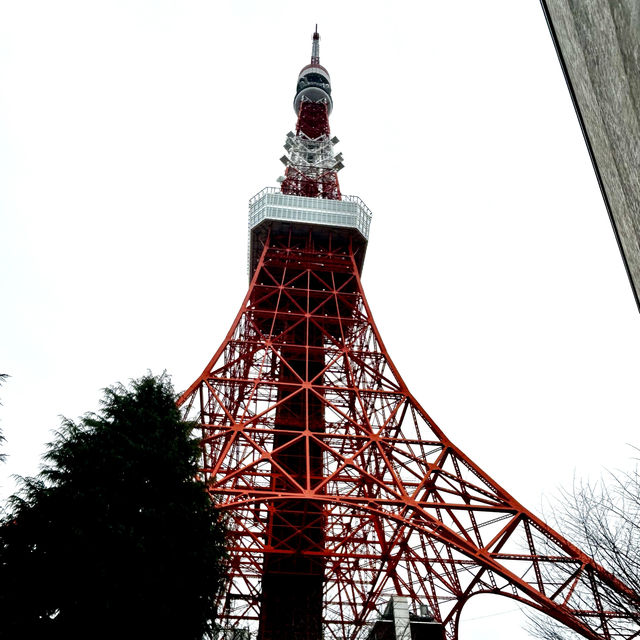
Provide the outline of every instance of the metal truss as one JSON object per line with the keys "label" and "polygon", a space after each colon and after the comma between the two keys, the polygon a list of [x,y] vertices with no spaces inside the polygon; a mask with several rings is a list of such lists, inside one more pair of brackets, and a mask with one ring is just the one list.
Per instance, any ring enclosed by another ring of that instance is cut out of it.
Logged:
{"label": "metal truss", "polygon": [[589,639],[631,639],[640,636],[640,597],[516,501],[449,440],[410,393],[384,347],[361,286],[355,250],[346,234],[310,228],[268,233],[246,297],[226,338],[204,371],[179,400],[186,419],[196,420],[202,432],[203,468],[212,497],[226,514],[229,531],[229,584],[219,606],[224,625],[257,628],[264,614],[263,579],[277,565],[307,576],[321,576],[323,638],[339,640],[362,639],[390,596],[407,595],[414,610],[426,603],[437,620],[444,623],[448,639],[457,638],[459,613],[469,598],[482,593],[501,594],[546,613]]}
{"label": "metal truss", "polygon": [[337,173],[343,167],[341,154],[334,156],[333,148],[338,138],[330,138],[328,115],[328,106],[325,101],[315,102],[302,98],[298,119],[296,134],[290,133],[284,147],[290,153],[289,157],[285,156],[281,159],[287,166],[285,177],[282,183],[282,192],[286,194],[339,200],[341,196]]}

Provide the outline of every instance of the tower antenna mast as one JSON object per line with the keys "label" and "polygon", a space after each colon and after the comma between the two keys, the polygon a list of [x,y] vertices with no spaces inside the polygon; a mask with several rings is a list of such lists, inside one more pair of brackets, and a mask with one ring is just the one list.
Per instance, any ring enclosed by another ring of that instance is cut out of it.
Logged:
{"label": "tower antenna mast", "polygon": [[320,65],[319,46],[320,37],[318,32],[317,23],[315,29],[312,39],[312,44],[311,65]]}

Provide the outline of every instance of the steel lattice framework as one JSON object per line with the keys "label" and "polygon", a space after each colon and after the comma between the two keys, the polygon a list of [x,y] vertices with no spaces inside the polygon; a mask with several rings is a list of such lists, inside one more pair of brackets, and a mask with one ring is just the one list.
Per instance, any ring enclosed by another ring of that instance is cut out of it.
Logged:
{"label": "steel lattice framework", "polygon": [[306,611],[304,620],[291,621],[287,637],[344,640],[366,637],[367,629],[391,595],[407,595],[413,608],[426,603],[451,639],[456,638],[460,611],[469,598],[480,593],[502,594],[544,612],[588,638],[631,639],[640,636],[640,597],[521,505],[453,444],[412,396],[387,353],[368,306],[359,277],[367,241],[357,231],[300,222],[264,220],[253,240],[260,245],[247,295],[225,340],[200,376],[179,399],[186,419],[195,420],[202,431],[203,473],[218,507],[226,513],[229,526],[229,583],[219,607],[225,626],[258,629],[262,640],[278,637],[272,619],[283,616],[284,602],[295,612]]}

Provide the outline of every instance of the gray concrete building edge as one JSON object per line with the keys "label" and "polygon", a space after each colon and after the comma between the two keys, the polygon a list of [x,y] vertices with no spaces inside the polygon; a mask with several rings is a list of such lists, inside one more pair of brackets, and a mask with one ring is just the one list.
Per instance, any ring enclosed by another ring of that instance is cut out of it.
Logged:
{"label": "gray concrete building edge", "polygon": [[640,306],[640,68],[640,4],[635,0],[540,0],[585,140],[639,310]]}

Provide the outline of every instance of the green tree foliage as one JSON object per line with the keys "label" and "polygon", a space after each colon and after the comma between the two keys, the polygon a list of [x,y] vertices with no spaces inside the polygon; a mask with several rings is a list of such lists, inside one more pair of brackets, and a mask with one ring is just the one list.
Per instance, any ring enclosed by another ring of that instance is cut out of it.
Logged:
{"label": "green tree foliage", "polygon": [[220,519],[201,482],[195,480],[199,447],[176,409],[173,390],[167,378],[147,375],[126,388],[121,385],[106,389],[99,414],[88,414],[76,423],[65,419],[55,441],[50,444],[40,476],[23,480],[20,493],[12,497],[0,530],[0,638],[84,639],[89,638],[147,638],[198,639],[210,635],[214,613],[214,598],[220,585],[224,558],[224,533]]}

